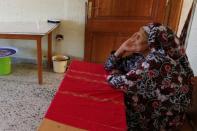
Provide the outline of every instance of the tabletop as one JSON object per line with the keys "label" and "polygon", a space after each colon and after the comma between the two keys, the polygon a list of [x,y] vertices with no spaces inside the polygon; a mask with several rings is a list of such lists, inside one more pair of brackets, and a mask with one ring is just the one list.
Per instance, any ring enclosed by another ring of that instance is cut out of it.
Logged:
{"label": "tabletop", "polygon": [[46,35],[56,28],[59,24],[54,23],[42,22],[0,22],[0,34],[14,34],[31,35]]}

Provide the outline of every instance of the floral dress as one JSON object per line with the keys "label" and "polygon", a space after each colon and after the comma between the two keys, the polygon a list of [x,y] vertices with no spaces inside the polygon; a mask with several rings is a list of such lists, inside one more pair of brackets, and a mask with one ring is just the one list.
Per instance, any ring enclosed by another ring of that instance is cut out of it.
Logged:
{"label": "floral dress", "polygon": [[153,23],[144,27],[144,29],[148,35],[148,43],[151,50],[149,54],[145,58],[142,54],[136,53],[126,57],[117,57],[112,53],[107,60],[105,64],[105,68],[107,71],[118,70],[120,73],[113,73],[107,77],[107,81],[111,84],[113,88],[122,90],[125,94],[125,100],[128,131],[160,131],[160,129],[173,130],[182,125],[185,119],[185,111],[189,108],[191,103],[192,93],[191,77],[193,77],[193,72],[189,65],[187,57],[181,46],[181,44],[174,33],[168,28],[159,24],[153,24]]}

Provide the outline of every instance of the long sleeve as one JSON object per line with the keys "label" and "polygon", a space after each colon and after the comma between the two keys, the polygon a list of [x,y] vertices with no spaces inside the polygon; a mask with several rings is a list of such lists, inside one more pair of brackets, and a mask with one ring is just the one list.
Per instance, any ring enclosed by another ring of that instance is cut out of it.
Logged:
{"label": "long sleeve", "polygon": [[104,65],[105,70],[110,71],[114,70],[115,69],[116,70],[123,71],[123,67],[124,65],[123,64],[125,59],[120,57],[116,57],[114,54],[114,50],[108,58],[106,62],[105,63],[105,67]]}
{"label": "long sleeve", "polygon": [[[107,80],[109,83],[114,88],[124,90],[122,91],[127,92],[129,89],[130,88],[135,85],[135,80],[130,78],[128,75],[130,72],[131,71],[136,69],[138,61],[142,59],[142,57],[141,56],[136,54],[122,58],[123,57],[117,57],[112,53],[107,60],[104,67],[108,71],[112,73],[107,77]],[[117,70],[120,72],[116,73],[113,73],[113,70]]]}
{"label": "long sleeve", "polygon": [[143,56],[137,53],[135,53],[131,55],[124,57],[117,57],[114,55],[114,51],[113,51],[106,61],[104,66],[105,70],[110,72],[110,71],[114,70],[118,70],[123,73],[125,74],[132,69],[136,68],[138,61],[142,60],[143,58],[144,60]]}
{"label": "long sleeve", "polygon": [[125,92],[127,92],[129,89],[130,88],[135,85],[135,82],[131,80],[129,80],[127,75],[119,74],[112,74],[108,76],[107,79],[107,80],[111,86],[112,85],[115,89],[119,89]]}

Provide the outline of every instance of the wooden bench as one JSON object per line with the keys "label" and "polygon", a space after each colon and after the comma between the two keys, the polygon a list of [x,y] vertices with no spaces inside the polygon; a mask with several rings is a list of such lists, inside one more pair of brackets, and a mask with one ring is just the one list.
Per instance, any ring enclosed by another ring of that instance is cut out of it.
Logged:
{"label": "wooden bench", "polygon": [[[103,69],[102,65],[86,63],[86,62],[73,61],[70,66],[66,74],[64,79],[61,84],[39,128],[38,131],[83,131],[87,130],[118,131],[126,131],[126,125],[125,110],[123,102],[123,95],[122,93],[111,88],[109,86],[105,81],[105,77],[106,73]],[[192,109],[188,112],[189,116],[192,116],[192,120],[197,117],[193,114],[197,114],[197,98],[195,87],[194,89],[193,98],[194,105]],[[180,130],[181,131],[193,131],[190,120],[188,120]],[[197,77],[195,83],[197,84]]]}

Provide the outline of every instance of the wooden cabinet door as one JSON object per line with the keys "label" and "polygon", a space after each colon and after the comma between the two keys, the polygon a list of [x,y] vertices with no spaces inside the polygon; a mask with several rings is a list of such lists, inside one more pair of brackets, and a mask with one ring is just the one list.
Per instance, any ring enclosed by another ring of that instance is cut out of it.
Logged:
{"label": "wooden cabinet door", "polygon": [[162,23],[164,20],[166,0],[88,0],[87,13],[86,25],[85,42],[85,60],[97,63],[103,63],[112,50],[117,49],[122,42],[128,38],[142,26],[150,22],[158,22]]}

